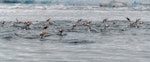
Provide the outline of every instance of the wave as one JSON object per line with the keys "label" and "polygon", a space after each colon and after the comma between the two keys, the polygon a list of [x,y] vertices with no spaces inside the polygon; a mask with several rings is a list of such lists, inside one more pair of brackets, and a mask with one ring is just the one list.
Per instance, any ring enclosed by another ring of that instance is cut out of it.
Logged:
{"label": "wave", "polygon": [[91,6],[82,6],[70,5],[68,6],[60,4],[58,5],[47,5],[43,4],[45,5],[41,4],[0,4],[0,9],[30,9],[34,10],[32,9],[46,10],[102,10],[107,11],[105,10],[110,11],[111,10],[122,11],[129,10],[134,11],[132,10],[139,11],[150,11],[150,6],[143,6],[129,7],[117,7],[113,8],[107,7]]}

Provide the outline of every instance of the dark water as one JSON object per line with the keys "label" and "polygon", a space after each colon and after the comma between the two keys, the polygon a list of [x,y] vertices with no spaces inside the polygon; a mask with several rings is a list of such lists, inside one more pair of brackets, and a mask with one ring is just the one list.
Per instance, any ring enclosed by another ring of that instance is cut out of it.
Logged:
{"label": "dark water", "polygon": [[[38,22],[33,22],[33,23],[30,27],[30,29],[26,30],[22,27],[26,26],[23,24],[17,24],[16,26],[12,26],[13,22],[6,22],[3,26],[1,23],[0,32],[0,62],[92,62],[90,61],[99,62],[149,62],[150,60],[150,41],[149,37],[150,33],[150,22],[146,22],[143,24],[139,24],[138,22],[138,26],[141,28],[137,28],[132,26],[129,27],[130,23],[128,21],[124,20],[111,20],[107,22],[103,23],[100,21],[94,21],[90,24],[91,28],[91,30],[89,30],[87,26],[78,26],[73,30],[71,30],[73,24],[77,22],[73,21],[67,20],[54,20],[56,21],[52,21],[52,25],[48,25],[49,27],[50,28],[44,30],[42,27],[48,24],[48,23],[44,21]],[[40,39],[40,33],[44,31],[47,32],[47,33],[43,39]],[[63,27],[65,30],[62,34],[62,35],[59,34],[59,30]],[[111,27],[109,27],[105,29],[103,29],[105,24],[111,24]],[[87,22],[86,20],[82,22],[80,23],[83,23]],[[113,23],[116,22],[115,24]]]}

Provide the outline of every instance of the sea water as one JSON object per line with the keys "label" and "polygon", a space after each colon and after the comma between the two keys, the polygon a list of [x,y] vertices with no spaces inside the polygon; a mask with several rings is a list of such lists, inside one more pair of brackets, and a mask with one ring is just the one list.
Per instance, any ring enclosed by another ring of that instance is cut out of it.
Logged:
{"label": "sea water", "polygon": [[[143,7],[147,9],[143,9],[139,8],[135,9],[126,7],[116,8],[100,8],[96,6],[75,6],[53,5],[35,5],[13,4],[8,4],[10,5],[1,4],[0,9],[0,18],[1,22],[6,21],[5,25],[0,27],[0,62],[92,62],[90,61],[99,62],[149,62],[150,60],[150,41],[149,37],[150,33],[150,13],[149,8],[145,7]],[[35,27],[36,26],[42,26],[42,24],[37,24],[43,21],[45,21],[50,18],[53,23],[54,21],[54,25],[50,26],[48,30],[36,29],[26,30],[18,28],[12,26],[14,21],[15,23],[17,18],[21,22],[27,21],[32,21]],[[57,35],[57,33],[62,26],[66,29],[71,29],[72,25],[79,19],[81,19],[81,18],[87,21],[92,21],[92,25],[91,26],[97,30],[97,32],[93,31],[89,32],[86,28],[80,27],[76,27],[76,31],[65,31],[66,36],[61,36]],[[140,22],[141,21],[142,21],[146,22],[139,28],[127,28],[126,32],[121,30],[121,29],[127,27],[127,25],[129,25],[127,20],[124,18],[128,17],[133,21],[137,20],[135,19],[141,18]],[[118,20],[117,25],[111,27],[106,30],[102,31],[101,30],[102,20],[107,17],[109,21]],[[42,31],[45,31],[53,35],[46,37],[42,40],[38,37]],[[32,39],[33,36],[38,36],[36,37]],[[15,35],[18,34],[19,36]]]}

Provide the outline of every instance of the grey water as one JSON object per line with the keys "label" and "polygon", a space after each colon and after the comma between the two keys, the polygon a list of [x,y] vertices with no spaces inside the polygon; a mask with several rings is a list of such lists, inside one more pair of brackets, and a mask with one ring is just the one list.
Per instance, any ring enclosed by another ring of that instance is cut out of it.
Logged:
{"label": "grey water", "polygon": [[[59,5],[54,6],[44,5],[35,5],[13,4],[4,5],[6,4],[0,4],[0,39],[0,62],[93,62],[145,62],[149,62],[150,60],[150,37],[150,18],[149,7],[137,7],[136,11],[132,10],[132,9],[127,7],[115,8],[91,8],[91,6],[79,7],[74,6],[68,7],[63,6]],[[92,30],[89,30],[88,27],[83,26],[79,26],[75,27],[75,30],[71,30],[73,24],[80,18],[84,19],[84,22],[92,21],[93,22],[89,25],[92,27]],[[132,27],[127,27],[131,24],[125,19],[125,17],[129,17],[134,22],[137,18],[141,18],[141,20],[139,20],[144,22],[144,24],[138,24],[140,28]],[[17,21],[15,20],[17,19],[22,22],[28,21],[32,21],[33,24],[31,25],[29,30],[27,30],[23,29],[24,25],[25,24],[19,24],[13,27],[13,23]],[[109,18],[107,23],[112,25],[112,26],[108,28],[105,31],[103,22],[101,21],[105,18]],[[51,18],[52,25],[50,25],[48,29],[44,30],[41,28],[46,25],[47,25],[46,19],[49,19],[47,18]],[[44,31],[48,33],[43,39],[40,39],[40,33]],[[65,30],[63,34],[64,35],[59,35],[59,30],[62,28],[66,29]],[[118,21],[114,24],[113,25],[113,21]],[[3,25],[3,21],[5,21],[5,24]],[[124,29],[126,30],[121,30]]]}
{"label": "grey water", "polygon": [[[18,25],[19,27],[14,26],[10,25],[14,22],[7,21],[4,25],[0,27],[0,61],[3,62],[92,62],[90,61],[99,62],[149,62],[150,60],[150,49],[149,51],[150,45],[150,41],[149,37],[150,33],[150,22],[148,21],[144,24],[139,28],[131,27],[133,28],[128,28],[124,31],[120,30],[126,27],[126,25],[129,25],[127,21],[128,20],[119,20],[117,23],[105,30],[101,31],[101,29],[103,26],[101,21],[96,21],[96,23],[92,23],[89,25],[97,30],[97,32],[93,31],[89,31],[88,32],[87,27],[81,26],[77,26],[74,31],[69,31],[67,30],[71,29],[72,25],[76,21],[64,20],[53,20],[53,25],[51,25],[48,29],[44,30],[39,28],[39,29],[32,28],[35,27],[41,26],[46,23],[42,21],[38,22],[33,22],[33,24],[30,28],[32,29],[27,30],[21,29],[22,25]],[[41,32],[44,31],[49,32],[47,33],[52,35],[45,37],[41,40],[40,38],[34,36],[39,36],[40,32]],[[63,33],[67,34],[62,36],[57,35],[58,32],[61,27],[65,27],[65,32]],[[111,21],[107,23],[112,23]]]}

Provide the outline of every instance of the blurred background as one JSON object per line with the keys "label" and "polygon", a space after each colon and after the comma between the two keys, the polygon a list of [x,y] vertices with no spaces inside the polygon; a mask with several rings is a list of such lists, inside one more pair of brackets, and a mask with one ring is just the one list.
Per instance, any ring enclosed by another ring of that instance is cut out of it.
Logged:
{"label": "blurred background", "polygon": [[110,5],[108,6],[113,5],[115,5],[113,3],[117,4],[115,3],[119,4],[122,3],[126,5],[140,5],[145,4],[143,5],[147,4],[146,5],[150,4],[150,0],[0,0],[0,3],[12,4],[16,3],[14,4],[18,3],[16,4],[20,3],[18,4],[22,3],[20,4],[45,4],[56,5],[60,4],[65,5]]}

